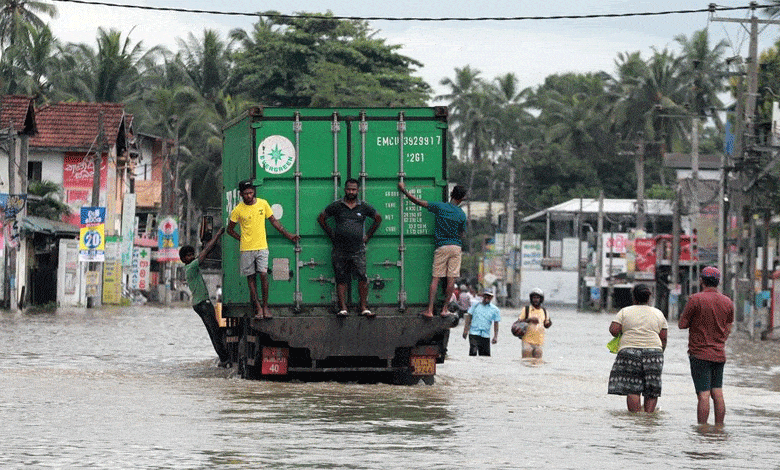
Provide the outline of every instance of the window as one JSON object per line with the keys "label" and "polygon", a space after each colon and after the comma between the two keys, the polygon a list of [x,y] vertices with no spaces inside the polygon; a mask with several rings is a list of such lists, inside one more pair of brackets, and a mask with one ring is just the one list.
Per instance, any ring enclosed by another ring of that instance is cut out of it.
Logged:
{"label": "window", "polygon": [[27,176],[28,182],[33,181],[38,181],[38,182],[42,181],[42,162],[38,161],[28,161]]}

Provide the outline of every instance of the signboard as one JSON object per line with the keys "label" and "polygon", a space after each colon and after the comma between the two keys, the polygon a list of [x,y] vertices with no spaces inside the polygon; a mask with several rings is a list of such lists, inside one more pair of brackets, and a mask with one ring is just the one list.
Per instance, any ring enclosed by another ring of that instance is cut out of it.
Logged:
{"label": "signboard", "polygon": [[578,269],[579,247],[578,239],[567,237],[562,240],[562,269],[566,270],[573,271]]}
{"label": "signboard", "polygon": [[89,297],[95,297],[99,295],[100,285],[100,271],[86,271],[86,295]]}
{"label": "signboard", "polygon": [[609,277],[618,275],[623,273],[627,273],[627,250],[629,243],[629,238],[627,233],[603,233],[602,259],[603,279],[608,279]]}
{"label": "signboard", "polygon": [[0,211],[2,211],[2,215],[1,219],[9,219],[13,218],[24,209],[27,197],[27,194],[14,194],[0,193]]}
{"label": "signboard", "polygon": [[132,256],[136,227],[136,194],[125,194],[123,201],[121,234],[122,233],[120,253],[121,253],[121,266],[130,266],[132,261]]}
{"label": "signboard", "polygon": [[106,211],[105,207],[82,207],[80,219],[81,224],[79,242],[79,260],[83,262],[100,262],[104,261],[105,253],[105,217]]}
{"label": "signboard", "polygon": [[175,261],[179,260],[178,252],[179,246],[178,220],[174,217],[168,216],[161,219],[158,231],[158,261]]}
{"label": "signboard", "polygon": [[103,288],[102,290],[103,296],[102,300],[104,304],[119,305],[121,302],[121,285],[122,269],[120,253],[120,243],[116,237],[111,237],[112,239],[106,242],[105,254],[105,258],[103,266]]}
{"label": "signboard", "polygon": [[134,247],[131,265],[130,280],[130,289],[135,290],[148,290],[150,286],[150,278],[151,252],[150,248],[142,247]]}
{"label": "signboard", "polygon": [[[71,215],[63,218],[64,221],[74,224],[79,224],[78,216],[80,208],[91,203],[94,169],[94,155],[85,156],[81,154],[65,154],[63,162],[63,188],[65,195],[65,201],[71,210]],[[101,160],[100,171],[100,179],[101,189],[105,189],[108,179],[108,159],[105,155]],[[105,193],[99,197],[99,204],[105,204]]]}
{"label": "signboard", "polygon": [[527,270],[542,270],[543,246],[543,241],[539,240],[534,241],[522,241],[521,245],[522,263],[522,269]]}

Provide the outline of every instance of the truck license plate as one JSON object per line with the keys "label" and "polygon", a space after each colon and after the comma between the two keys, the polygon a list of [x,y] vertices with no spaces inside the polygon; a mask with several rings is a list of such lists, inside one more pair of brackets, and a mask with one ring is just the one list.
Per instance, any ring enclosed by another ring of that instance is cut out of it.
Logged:
{"label": "truck license plate", "polygon": [[412,375],[419,376],[424,376],[435,375],[436,361],[436,356],[412,356],[411,359]]}
{"label": "truck license plate", "polygon": [[288,354],[289,350],[287,348],[273,347],[262,347],[262,358],[261,373],[264,375],[286,375],[288,371]]}

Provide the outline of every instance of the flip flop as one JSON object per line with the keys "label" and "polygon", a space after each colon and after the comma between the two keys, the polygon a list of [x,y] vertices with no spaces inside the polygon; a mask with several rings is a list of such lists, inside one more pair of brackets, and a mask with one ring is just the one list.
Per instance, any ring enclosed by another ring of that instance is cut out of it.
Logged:
{"label": "flip flop", "polygon": [[372,318],[376,316],[376,314],[371,311],[367,309],[362,311],[361,315],[363,315],[367,317]]}
{"label": "flip flop", "polygon": [[346,310],[340,310],[337,314],[337,316],[341,317],[345,317],[348,316],[348,311]]}

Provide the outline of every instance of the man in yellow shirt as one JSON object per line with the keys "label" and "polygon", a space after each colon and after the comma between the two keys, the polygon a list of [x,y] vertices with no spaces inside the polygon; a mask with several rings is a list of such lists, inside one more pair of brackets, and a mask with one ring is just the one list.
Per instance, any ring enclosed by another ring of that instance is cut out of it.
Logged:
{"label": "man in yellow shirt", "polygon": [[[271,208],[267,201],[256,197],[256,190],[251,180],[240,181],[238,187],[242,202],[237,205],[231,213],[227,229],[227,233],[240,242],[240,273],[247,277],[251,302],[255,309],[255,319],[271,318],[272,316],[268,308],[268,278],[267,274],[269,255],[266,233],[265,220],[267,219],[274,228],[291,242],[296,243],[300,240],[300,236],[289,233],[274,216]],[[262,294],[262,304],[258,298],[256,282],[256,273],[260,274]],[[237,223],[240,227],[240,235],[234,230]]]}
{"label": "man in yellow shirt", "polygon": [[530,299],[531,305],[524,308],[518,319],[529,324],[526,332],[522,337],[522,358],[530,357],[537,358],[541,358],[543,353],[543,347],[545,336],[545,329],[549,328],[552,323],[548,316],[545,308],[541,306],[544,299],[543,291],[539,288],[534,288],[530,294]]}

